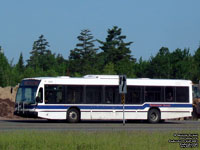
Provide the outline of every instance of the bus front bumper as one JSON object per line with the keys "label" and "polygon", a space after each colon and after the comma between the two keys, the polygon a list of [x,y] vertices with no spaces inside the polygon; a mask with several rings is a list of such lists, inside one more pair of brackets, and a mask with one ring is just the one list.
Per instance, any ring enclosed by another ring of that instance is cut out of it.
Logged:
{"label": "bus front bumper", "polygon": [[14,111],[14,115],[22,117],[31,118],[38,118],[38,112],[28,111]]}

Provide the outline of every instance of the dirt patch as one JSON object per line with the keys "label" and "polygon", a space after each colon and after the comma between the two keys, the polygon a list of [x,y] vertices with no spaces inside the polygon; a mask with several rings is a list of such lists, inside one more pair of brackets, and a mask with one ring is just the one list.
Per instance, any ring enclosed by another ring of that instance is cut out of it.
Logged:
{"label": "dirt patch", "polygon": [[15,103],[8,99],[0,99],[0,117],[11,118],[12,118],[14,117],[13,112],[14,114],[14,109]]}
{"label": "dirt patch", "polygon": [[9,99],[0,99],[0,120],[3,119],[22,119],[22,117],[16,116],[14,114],[15,103]]}

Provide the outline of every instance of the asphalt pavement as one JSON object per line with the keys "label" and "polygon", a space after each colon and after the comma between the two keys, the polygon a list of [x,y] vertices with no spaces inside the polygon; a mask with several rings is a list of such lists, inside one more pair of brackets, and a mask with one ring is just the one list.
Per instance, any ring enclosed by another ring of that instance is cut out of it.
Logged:
{"label": "asphalt pavement", "polygon": [[156,124],[152,124],[142,121],[134,121],[128,122],[127,121],[125,125],[123,125],[122,121],[83,121],[79,123],[68,123],[64,121],[58,121],[38,120],[34,120],[36,119],[30,120],[0,120],[0,131],[17,130],[38,130],[49,131],[47,130],[54,131],[87,131],[85,132],[92,131],[151,131],[149,132],[156,131],[195,131],[200,130],[200,121],[196,121],[186,120],[182,121],[172,120],[168,120],[164,122]]}

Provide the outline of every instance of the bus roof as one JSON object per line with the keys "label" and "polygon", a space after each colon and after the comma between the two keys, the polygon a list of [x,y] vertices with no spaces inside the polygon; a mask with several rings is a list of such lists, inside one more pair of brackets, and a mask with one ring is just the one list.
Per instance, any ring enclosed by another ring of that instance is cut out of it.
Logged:
{"label": "bus roof", "polygon": [[[71,77],[67,76],[49,77],[44,77],[28,78],[23,79],[25,80],[39,80],[44,84],[52,84],[71,85],[117,85],[115,86],[119,85],[119,76],[117,75],[87,75],[83,77]],[[189,80],[170,79],[158,79],[140,78],[128,78],[127,81],[127,85],[147,86],[187,86],[192,85],[192,82]]]}

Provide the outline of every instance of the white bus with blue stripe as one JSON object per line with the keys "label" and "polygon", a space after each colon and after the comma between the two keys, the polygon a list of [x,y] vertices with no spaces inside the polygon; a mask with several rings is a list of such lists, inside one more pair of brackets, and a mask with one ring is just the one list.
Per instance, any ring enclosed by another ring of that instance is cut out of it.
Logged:
{"label": "white bus with blue stripe", "polygon": [[[78,122],[81,120],[123,120],[123,105],[120,98],[119,91],[119,76],[111,75],[87,75],[81,78],[63,77],[47,77],[29,78],[23,79],[19,87],[16,97],[15,112],[13,114],[26,117],[35,117],[59,120],[67,120],[72,123]],[[155,79],[127,79],[127,93],[125,96],[124,114],[126,120],[147,120],[152,123],[156,123],[162,120],[186,117],[191,117],[192,113],[192,82],[188,80]]]}

